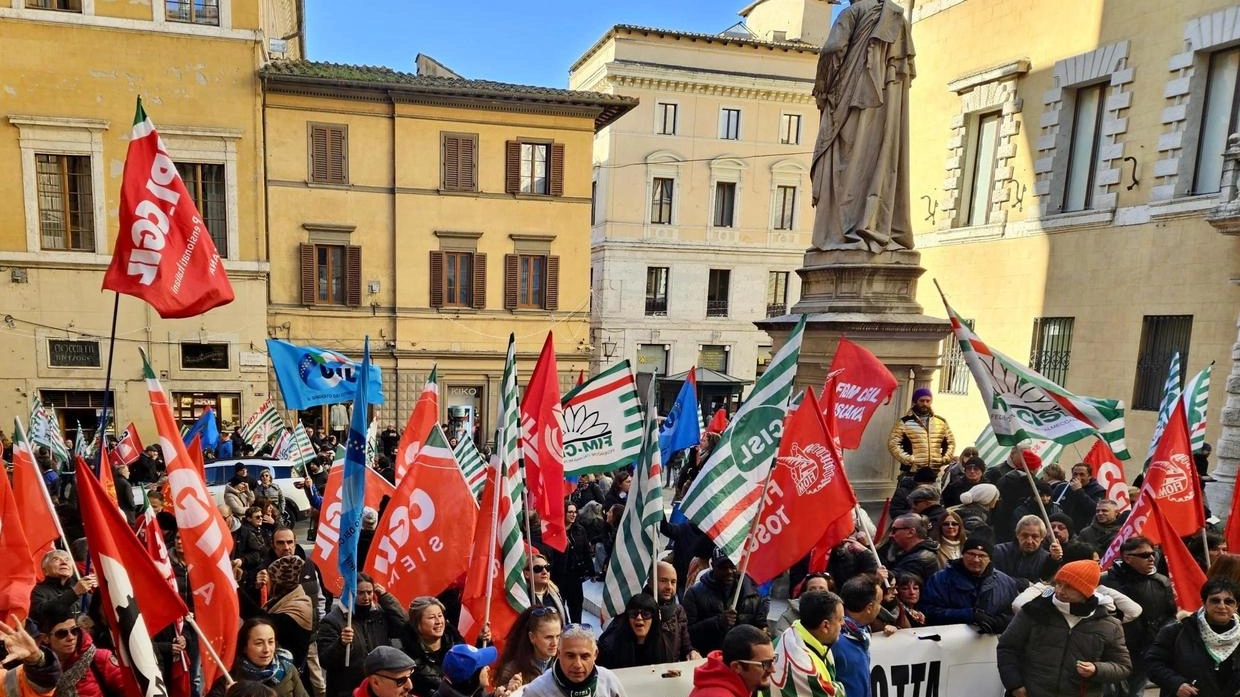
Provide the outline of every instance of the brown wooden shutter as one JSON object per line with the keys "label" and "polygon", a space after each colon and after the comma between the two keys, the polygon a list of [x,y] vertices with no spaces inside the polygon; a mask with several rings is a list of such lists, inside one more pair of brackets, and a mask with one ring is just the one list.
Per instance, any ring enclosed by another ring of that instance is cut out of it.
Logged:
{"label": "brown wooden shutter", "polygon": [[514,194],[520,192],[521,177],[520,176],[520,161],[521,147],[519,142],[515,141],[506,141],[506,192]]}
{"label": "brown wooden shutter", "polygon": [[328,143],[327,128],[320,126],[310,126],[310,165],[309,180],[316,182],[322,182],[327,180]]}
{"label": "brown wooden shutter", "polygon": [[559,256],[555,255],[549,255],[546,259],[546,277],[545,300],[545,310],[554,311],[558,310],[559,272],[560,263]]}
{"label": "brown wooden shutter", "polygon": [[311,244],[299,244],[301,288],[301,302],[305,305],[315,304],[316,300],[315,285],[316,278],[315,267],[316,260],[315,255],[315,246]]}
{"label": "brown wooden shutter", "polygon": [[346,306],[361,306],[361,251],[359,246],[346,246],[346,275],[345,279],[346,291]]}
{"label": "brown wooden shutter", "polygon": [[440,251],[430,251],[429,268],[429,305],[433,308],[439,308],[443,306],[445,293],[444,282],[444,253]]}
{"label": "brown wooden shutter", "polygon": [[486,253],[475,253],[473,256],[473,283],[472,292],[473,302],[472,307],[480,310],[486,308],[487,272]]}
{"label": "brown wooden shutter", "polygon": [[516,308],[518,303],[519,261],[519,256],[514,254],[505,254],[505,261],[504,290],[504,305],[505,309],[511,310]]}
{"label": "brown wooden shutter", "polygon": [[328,143],[327,174],[328,180],[334,183],[346,183],[348,170],[347,163],[347,141],[344,127],[332,127],[327,129]]}
{"label": "brown wooden shutter", "polygon": [[564,192],[564,145],[561,143],[553,143],[550,147],[550,171],[551,175],[550,184],[550,194],[553,196],[563,196]]}
{"label": "brown wooden shutter", "polygon": [[456,190],[460,188],[459,174],[460,140],[457,136],[443,134],[441,146],[441,188],[445,190]]}
{"label": "brown wooden shutter", "polygon": [[476,136],[470,137],[460,137],[459,142],[458,177],[460,190],[467,191],[477,191],[477,177],[476,173],[477,163],[477,143]]}

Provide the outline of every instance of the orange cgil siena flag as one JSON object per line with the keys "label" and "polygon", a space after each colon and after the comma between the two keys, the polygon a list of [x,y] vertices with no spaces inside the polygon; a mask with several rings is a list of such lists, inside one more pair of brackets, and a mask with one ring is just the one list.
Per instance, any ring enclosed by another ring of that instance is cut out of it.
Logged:
{"label": "orange cgil siena flag", "polygon": [[19,508],[7,476],[0,472],[0,580],[0,617],[7,621],[11,615],[22,621],[28,616],[32,591],[36,583],[36,561],[33,557],[22,523],[22,512]]}
{"label": "orange cgil siena flag", "polygon": [[437,376],[437,368],[434,366],[412,411],[400,438],[394,463],[395,481],[398,485],[415,462],[418,452],[425,442],[433,427],[439,423],[439,408]]}

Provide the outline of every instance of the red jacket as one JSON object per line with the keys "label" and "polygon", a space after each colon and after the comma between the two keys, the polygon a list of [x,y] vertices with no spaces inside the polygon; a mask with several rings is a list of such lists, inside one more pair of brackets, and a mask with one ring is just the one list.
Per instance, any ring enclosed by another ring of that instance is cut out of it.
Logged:
{"label": "red jacket", "polygon": [[740,676],[723,662],[721,651],[716,650],[709,653],[704,663],[695,668],[694,674],[693,689],[688,697],[750,697],[750,692],[746,687]]}
{"label": "red jacket", "polygon": [[[122,694],[124,689],[122,668],[113,657],[112,651],[102,648],[96,648],[92,667],[86,670],[76,686],[78,697],[104,697],[104,691],[99,683],[100,677],[106,683],[111,694]],[[67,673],[93,643],[88,632],[83,631],[76,650],[72,656],[61,660],[62,674]]]}

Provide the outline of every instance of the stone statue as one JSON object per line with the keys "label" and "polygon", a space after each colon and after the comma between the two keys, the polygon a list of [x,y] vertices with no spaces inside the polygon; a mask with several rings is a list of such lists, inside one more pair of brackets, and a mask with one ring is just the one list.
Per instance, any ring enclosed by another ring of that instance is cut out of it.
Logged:
{"label": "stone statue", "polygon": [[811,169],[812,200],[816,209],[813,230],[813,247],[820,250],[912,250],[914,242],[910,218],[908,90],[915,73],[911,27],[900,6],[891,0],[855,0],[838,17],[820,54],[813,94],[821,114]]}

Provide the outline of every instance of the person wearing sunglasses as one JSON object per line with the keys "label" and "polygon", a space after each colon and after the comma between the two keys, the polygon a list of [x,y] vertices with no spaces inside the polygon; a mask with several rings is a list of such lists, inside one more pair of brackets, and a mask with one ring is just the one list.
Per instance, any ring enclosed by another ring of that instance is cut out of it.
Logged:
{"label": "person wearing sunglasses", "polygon": [[123,693],[124,687],[122,669],[110,650],[95,646],[90,634],[78,627],[76,612],[65,608],[50,608],[36,620],[40,628],[47,628],[38,637],[39,643],[51,650],[61,666],[61,675],[56,688],[56,695],[68,697],[102,697],[106,694],[115,695]]}
{"label": "person wearing sunglasses", "polygon": [[600,637],[598,664],[611,669],[617,669],[673,662],[678,658],[672,652],[668,639],[660,629],[662,619],[659,606],[655,598],[646,593],[639,593],[629,599],[623,612],[615,617]]}
{"label": "person wearing sunglasses", "polygon": [[528,583],[532,585],[531,605],[554,608],[561,617],[568,617],[564,600],[559,588],[551,579],[551,565],[547,557],[535,553],[532,557],[531,564],[524,569],[524,574]]}
{"label": "person wearing sunglasses", "polygon": [[1160,689],[1160,697],[1221,697],[1234,695],[1240,682],[1240,623],[1237,619],[1237,602],[1240,597],[1240,587],[1229,579],[1219,577],[1207,580],[1200,592],[1203,607],[1182,620],[1163,626],[1145,657],[1149,677]]}
{"label": "person wearing sunglasses", "polygon": [[513,692],[523,684],[528,684],[548,670],[558,653],[564,618],[554,607],[530,607],[520,614],[507,635],[495,673],[495,685],[505,685]]}
{"label": "person wearing sunglasses", "polygon": [[770,637],[763,631],[748,625],[740,625],[729,630],[723,639],[722,648],[708,653],[705,662],[694,669],[693,689],[688,697],[751,697],[757,690],[769,688],[775,657],[775,653]]}
{"label": "person wearing sunglasses", "polygon": [[1121,697],[1139,697],[1143,694],[1147,680],[1146,663],[1140,659],[1152,645],[1161,627],[1174,618],[1177,608],[1169,577],[1157,571],[1158,556],[1151,541],[1143,536],[1133,536],[1124,541],[1120,548],[1120,559],[1101,577],[1101,585],[1119,591],[1139,604],[1143,610],[1138,618],[1124,623],[1125,642],[1131,655],[1137,659],[1133,661],[1133,670],[1126,684],[1121,686]]}
{"label": "person wearing sunglasses", "polygon": [[394,647],[388,646],[379,646],[370,651],[363,664],[364,681],[353,693],[357,697],[410,697],[415,694],[424,694],[429,695],[434,693],[413,693],[415,665],[414,659]]}
{"label": "person wearing sunglasses", "polygon": [[[310,697],[289,654],[278,646],[275,624],[264,617],[252,617],[244,622],[239,630],[236,656],[230,674],[234,680],[258,682],[274,690],[278,697]],[[207,697],[223,697],[226,690],[225,681],[222,677],[215,681]],[[404,697],[395,695],[378,695],[375,697]]]}

